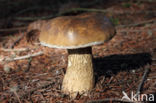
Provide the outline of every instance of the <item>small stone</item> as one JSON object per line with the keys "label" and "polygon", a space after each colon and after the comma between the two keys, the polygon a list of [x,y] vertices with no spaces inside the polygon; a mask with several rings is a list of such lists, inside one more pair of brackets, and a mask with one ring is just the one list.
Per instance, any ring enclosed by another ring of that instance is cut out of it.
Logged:
{"label": "small stone", "polygon": [[135,73],[136,71],[137,70],[132,70],[132,73]]}
{"label": "small stone", "polygon": [[6,73],[10,73],[11,72],[11,68],[7,65],[5,65],[4,68],[3,68]]}

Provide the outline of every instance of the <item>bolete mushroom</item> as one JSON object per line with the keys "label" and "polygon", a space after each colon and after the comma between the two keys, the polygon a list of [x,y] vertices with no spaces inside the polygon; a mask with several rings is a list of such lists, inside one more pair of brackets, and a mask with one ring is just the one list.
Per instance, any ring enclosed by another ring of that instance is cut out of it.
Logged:
{"label": "bolete mushroom", "polygon": [[41,29],[40,35],[39,38],[41,44],[45,46],[47,46],[51,48],[56,48],[67,49],[68,51],[68,64],[66,73],[63,80],[62,87],[63,92],[67,94],[70,94],[71,97],[75,97],[77,93],[81,94],[86,93],[92,89],[93,89],[94,85],[94,73],[92,59],[92,50],[91,46],[101,44],[111,39],[115,34],[115,30],[113,26],[109,20],[104,16],[101,14],[97,14],[93,13],[91,14],[87,13],[89,14],[83,14],[75,16],[64,16],[55,18],[46,23]]}

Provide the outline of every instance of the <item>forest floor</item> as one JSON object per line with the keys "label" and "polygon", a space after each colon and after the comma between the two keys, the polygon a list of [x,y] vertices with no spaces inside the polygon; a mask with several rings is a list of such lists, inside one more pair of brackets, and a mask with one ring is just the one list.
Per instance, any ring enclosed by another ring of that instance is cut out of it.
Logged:
{"label": "forest floor", "polygon": [[[53,0],[45,2],[41,2],[41,0],[36,0],[36,2],[29,0],[18,0],[15,2],[10,2],[0,1],[0,11],[3,15],[0,16],[0,103],[40,103],[86,103],[84,102],[93,103],[101,103],[105,102],[107,103],[111,102],[116,103],[124,101],[120,99],[124,96],[123,91],[130,97],[132,92],[140,92],[140,94],[148,94],[148,96],[153,95],[156,102],[156,30],[156,2],[153,0],[139,0],[141,1],[129,0],[125,1],[119,0],[98,0],[94,4],[90,0],[86,0],[85,2],[71,2],[58,3]],[[105,15],[110,18],[116,27],[116,35],[112,40],[99,46],[95,46],[92,48],[93,54],[93,58],[96,69],[95,70],[95,79],[96,83],[94,89],[90,92],[88,96],[77,95],[76,99],[70,99],[69,96],[61,92],[62,79],[63,79],[66,69],[67,63],[67,57],[68,55],[66,50],[44,47],[39,44],[36,39],[38,35],[34,35],[31,40],[27,40],[28,38],[26,30],[21,29],[28,26],[33,21],[41,18],[48,19],[50,13],[54,18],[57,14],[66,15],[73,15],[87,11],[82,9],[87,8],[85,7],[105,10]],[[82,8],[78,12],[74,11],[69,11],[73,8]],[[48,5],[53,3],[57,4],[53,7]],[[4,13],[4,7],[7,7],[6,11]],[[124,102],[133,102],[127,100]],[[24,57],[23,59],[19,57]]]}

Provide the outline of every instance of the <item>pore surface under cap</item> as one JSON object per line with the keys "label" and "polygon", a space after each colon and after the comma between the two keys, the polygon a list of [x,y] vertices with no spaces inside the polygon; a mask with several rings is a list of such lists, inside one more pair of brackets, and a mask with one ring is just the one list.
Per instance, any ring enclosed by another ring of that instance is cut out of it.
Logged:
{"label": "pore surface under cap", "polygon": [[115,29],[114,28],[108,19],[104,16],[100,14],[82,14],[84,15],[72,16],[66,16],[58,17],[48,21],[42,26],[39,38],[41,44],[52,48],[58,48],[73,49],[86,47],[94,45],[101,44],[106,41],[113,37],[115,33]]}

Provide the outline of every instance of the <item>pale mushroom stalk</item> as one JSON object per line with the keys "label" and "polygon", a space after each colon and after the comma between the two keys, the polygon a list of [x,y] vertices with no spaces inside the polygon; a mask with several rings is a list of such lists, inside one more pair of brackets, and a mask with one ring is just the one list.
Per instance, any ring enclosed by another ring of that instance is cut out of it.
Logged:
{"label": "pale mushroom stalk", "polygon": [[70,49],[68,51],[68,63],[67,70],[65,76],[63,80],[62,88],[65,93],[70,94],[70,96],[74,98],[77,94],[77,93],[81,94],[86,93],[91,90],[94,86],[94,76],[93,69],[92,56],[92,52],[91,47],[86,47],[88,48]]}

